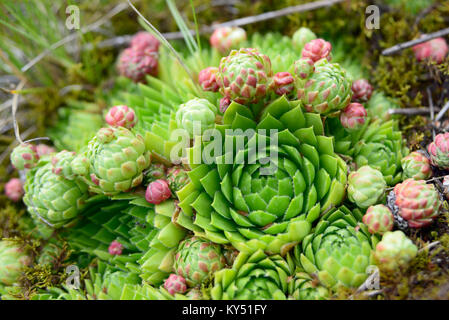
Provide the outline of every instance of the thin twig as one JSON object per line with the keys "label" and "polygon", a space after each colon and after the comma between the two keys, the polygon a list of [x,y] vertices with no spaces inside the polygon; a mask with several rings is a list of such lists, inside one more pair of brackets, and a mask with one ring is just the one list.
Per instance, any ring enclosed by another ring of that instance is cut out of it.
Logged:
{"label": "thin twig", "polygon": [[103,17],[92,24],[80,29],[80,32],[75,33],[71,34],[50,46],[50,47],[30,61],[26,65],[21,68],[21,72],[25,72],[31,68],[35,65],[46,56],[59,47],[66,44],[80,36],[80,34],[84,34],[98,28],[102,25],[108,21],[114,16],[122,11],[128,7],[126,3],[121,3],[116,6]]}
{"label": "thin twig", "polygon": [[401,43],[389,48],[382,51],[382,55],[391,55],[398,52],[403,50],[428,41],[439,37],[442,37],[449,34],[449,28],[445,28],[436,32],[428,34],[422,36],[418,39],[412,40],[407,42]]}
{"label": "thin twig", "polygon": [[12,102],[12,115],[14,127],[14,132],[17,140],[22,144],[23,142],[20,136],[20,132],[18,123],[16,117],[17,110],[18,106],[18,100],[19,96],[18,91],[22,90],[26,82],[27,81],[22,80],[15,89]]}
{"label": "thin twig", "polygon": [[440,241],[435,241],[418,250],[418,254],[419,253],[425,250],[430,250],[434,248],[435,247],[440,244]]}
{"label": "thin twig", "polygon": [[[429,106],[430,112],[430,116],[432,123],[434,123],[435,115],[434,110],[434,106],[432,97],[432,93],[429,86],[426,90],[427,91]],[[432,134],[433,140],[435,137],[435,130],[432,126]]]}
{"label": "thin twig", "polygon": [[440,121],[441,119],[444,115],[449,109],[449,100],[445,105],[440,111],[437,115],[436,117],[436,121]]}
{"label": "thin twig", "polygon": [[[408,115],[410,116],[415,115],[424,115],[429,114],[430,110],[430,108],[405,108],[401,109],[389,109],[388,112],[390,114],[395,114]],[[439,111],[442,109],[435,107],[434,106],[434,111]]]}

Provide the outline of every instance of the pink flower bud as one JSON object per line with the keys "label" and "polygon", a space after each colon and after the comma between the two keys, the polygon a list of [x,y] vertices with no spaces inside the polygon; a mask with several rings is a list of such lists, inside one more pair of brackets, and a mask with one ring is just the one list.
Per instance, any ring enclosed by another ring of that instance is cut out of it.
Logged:
{"label": "pink flower bud", "polygon": [[118,105],[120,106],[115,106],[110,109],[107,114],[105,118],[107,123],[112,126],[119,126],[124,127],[129,129],[135,126],[137,121],[136,116],[134,110],[125,105]]}
{"label": "pink flower bud", "polygon": [[366,79],[361,79],[354,81],[352,85],[353,96],[352,97],[352,101],[361,102],[365,102],[369,100],[370,99],[373,92],[373,88],[370,84]]}
{"label": "pink flower bud", "polygon": [[166,279],[164,283],[164,287],[171,295],[175,295],[175,293],[179,293],[181,294],[186,292],[187,290],[186,279],[181,276],[174,274],[170,274],[170,276]]}
{"label": "pink flower bud", "polygon": [[449,133],[441,133],[436,136],[433,142],[429,144],[428,149],[430,156],[431,164],[442,169],[449,169]]}
{"label": "pink flower bud", "polygon": [[412,48],[415,54],[416,59],[419,61],[428,60],[432,60],[439,64],[443,62],[448,53],[449,48],[444,38],[437,38],[417,45]]}
{"label": "pink flower bud", "polygon": [[274,75],[273,82],[273,86],[276,94],[281,95],[287,95],[291,93],[294,89],[294,79],[292,75],[288,72],[279,72]]}
{"label": "pink flower bud", "polygon": [[17,178],[11,178],[5,185],[5,195],[11,200],[15,202],[18,202],[22,197],[24,193],[22,182]]}
{"label": "pink flower bud", "polygon": [[218,68],[214,67],[209,67],[200,71],[198,78],[199,83],[204,91],[218,92],[219,86],[217,82],[216,75],[219,72]]}
{"label": "pink flower bud", "polygon": [[225,112],[230,104],[231,104],[231,102],[230,98],[226,97],[223,97],[220,101],[220,110],[222,113],[226,113]]}
{"label": "pink flower bud", "polygon": [[123,250],[123,245],[119,242],[115,240],[114,241],[113,240],[109,246],[108,250],[109,254],[114,255],[121,255]]}
{"label": "pink flower bud", "polygon": [[227,54],[231,49],[239,47],[242,43],[242,42],[246,40],[246,33],[244,29],[237,27],[223,27],[215,30],[211,36],[210,41],[212,47],[216,48],[219,52],[223,54]]}
{"label": "pink flower bud", "polygon": [[341,123],[346,130],[351,131],[357,131],[365,124],[367,116],[367,112],[365,108],[361,104],[357,103],[351,103],[341,112],[340,119]]}
{"label": "pink flower bud", "polygon": [[169,185],[167,181],[162,179],[159,179],[149,184],[146,190],[145,197],[148,202],[154,204],[159,204],[164,201],[168,199],[172,196],[171,191],[169,187]]}
{"label": "pink flower bud", "polygon": [[57,152],[56,151],[55,148],[52,147],[45,144],[40,144],[36,145],[36,150],[38,157],[43,157],[41,156],[45,155]]}
{"label": "pink flower bud", "polygon": [[147,75],[156,76],[158,72],[158,64],[157,53],[148,49],[142,50],[132,47],[124,50],[120,56],[117,66],[120,75],[124,76],[136,82],[145,82],[145,76]]}
{"label": "pink flower bud", "polygon": [[305,44],[304,48],[302,52],[302,58],[309,58],[311,59],[315,62],[325,58],[329,60],[330,62],[331,58],[331,55],[332,45],[328,42],[322,39],[315,39]]}
{"label": "pink flower bud", "polygon": [[159,40],[154,36],[151,33],[142,31],[136,34],[132,39],[130,45],[132,47],[135,49],[139,50],[143,50],[147,49],[154,52],[157,52],[159,48],[160,44]]}

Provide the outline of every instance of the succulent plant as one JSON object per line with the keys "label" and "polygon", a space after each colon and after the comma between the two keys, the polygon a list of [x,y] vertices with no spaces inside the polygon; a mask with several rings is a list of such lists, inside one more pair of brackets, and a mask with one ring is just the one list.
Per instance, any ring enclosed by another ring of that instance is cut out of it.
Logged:
{"label": "succulent plant", "polygon": [[190,180],[186,170],[184,170],[182,166],[176,165],[167,169],[167,183],[168,181],[170,188],[174,191],[172,192],[176,192],[180,190],[190,182]]}
{"label": "succulent plant", "polygon": [[435,137],[432,143],[430,143],[427,149],[430,155],[430,160],[433,165],[441,169],[449,169],[449,133],[442,133],[435,136]]}
{"label": "succulent plant", "polygon": [[407,155],[409,151],[402,137],[402,133],[398,129],[398,122],[391,120],[386,122],[379,119],[367,122],[359,131],[349,132],[343,127],[338,119],[327,119],[326,123],[327,135],[333,135],[335,139],[335,149],[338,153],[352,158],[357,168],[368,165],[375,169],[379,170],[383,175],[387,184],[392,187],[402,179],[401,164],[402,158]]}
{"label": "succulent plant", "polygon": [[443,38],[436,38],[431,40],[417,45],[412,48],[415,54],[416,59],[419,61],[430,60],[434,61],[439,64],[443,62],[448,53],[449,48],[445,39]]}
{"label": "succulent plant", "polygon": [[0,243],[0,282],[1,284],[9,286],[14,284],[18,281],[21,274],[21,269],[25,266],[30,265],[32,261],[23,248],[12,241],[2,240]]}
{"label": "succulent plant", "polygon": [[210,38],[210,42],[211,46],[215,48],[222,54],[227,54],[231,49],[235,49],[239,48],[241,44],[245,41],[247,37],[244,29],[237,27],[220,27],[214,31]]}
{"label": "succulent plant", "polygon": [[367,208],[379,202],[384,195],[387,185],[381,172],[368,166],[363,166],[356,171],[349,174],[348,179],[348,194],[349,200],[356,204],[359,208]]}
{"label": "succulent plant", "polygon": [[217,80],[217,74],[219,70],[217,67],[207,67],[209,68],[202,69],[199,73],[198,77],[198,81],[203,90],[206,91],[216,92],[219,90],[219,86]]}
{"label": "succulent plant", "polygon": [[119,105],[111,108],[108,112],[105,117],[106,122],[110,125],[115,127],[116,126],[124,127],[130,129],[134,127],[137,121],[137,118],[133,109],[125,105]]}
{"label": "succulent plant", "polygon": [[433,184],[428,184],[423,180],[408,179],[401,183],[395,186],[394,191],[396,198],[395,203],[398,208],[398,213],[402,218],[406,220],[410,228],[421,228],[430,225],[439,213],[439,210],[441,206],[441,202],[439,198],[439,194]]}
{"label": "succulent plant", "polygon": [[342,112],[340,115],[340,119],[341,123],[346,130],[350,132],[360,130],[363,126],[367,120],[367,112],[362,104],[356,103],[350,103]]}
{"label": "succulent plant", "polygon": [[294,276],[289,279],[288,284],[289,299],[294,300],[327,300],[330,296],[329,289],[324,286],[320,285],[319,280],[317,279],[313,279],[311,276],[304,272],[297,272]]}
{"label": "succulent plant", "polygon": [[155,181],[161,179],[165,180],[166,178],[166,168],[164,164],[160,163],[156,163],[152,162],[150,166],[144,173],[144,183],[142,183],[146,186]]}
{"label": "succulent plant", "polygon": [[[179,206],[182,210],[177,218],[177,223],[199,235],[219,244],[231,243],[238,251],[253,252],[261,249],[270,253],[283,255],[306,236],[310,232],[311,224],[321,213],[340,203],[345,195],[346,175],[346,163],[334,153],[332,139],[324,136],[321,118],[316,114],[303,113],[299,102],[288,102],[284,96],[267,106],[259,117],[257,124],[248,108],[233,102],[225,112],[220,130],[231,129],[238,130],[278,128],[278,135],[273,136],[280,143],[271,145],[271,138],[256,132],[247,142],[243,141],[239,151],[226,149],[226,142],[221,140],[226,151],[207,162],[195,162],[195,154],[201,154],[201,149],[211,147],[208,143],[196,143],[193,148],[187,150],[191,171],[187,172],[192,182],[177,193],[179,200]],[[273,162],[259,161],[270,156]],[[255,153],[251,146],[262,146]],[[247,155],[252,153],[254,157],[247,161]],[[232,149],[237,148],[237,143],[230,145]]]}
{"label": "succulent plant", "polygon": [[36,167],[30,170],[27,174],[26,182],[24,186],[25,194],[23,200],[26,205],[28,210],[34,219],[45,223],[55,228],[57,228],[67,224],[81,213],[89,196],[87,185],[77,179],[73,180],[69,180],[62,176],[53,173],[53,168],[49,158],[42,158]]}
{"label": "succulent plant", "polygon": [[293,46],[298,53],[302,53],[304,47],[306,43],[308,43],[313,40],[317,38],[315,34],[310,29],[305,27],[301,27],[293,34],[292,38],[292,42]]}
{"label": "succulent plant", "polygon": [[[57,109],[58,120],[54,126],[48,129],[48,133],[53,143],[58,150],[68,150],[78,152],[86,146],[90,140],[104,124],[104,119],[101,113],[99,105],[93,103],[89,103],[76,100],[69,100],[68,105]],[[125,80],[129,79],[123,78]]]}
{"label": "succulent plant", "polygon": [[121,54],[117,66],[120,75],[124,76],[136,82],[145,82],[145,77],[148,75],[156,76],[158,72],[158,64],[157,53],[148,49],[141,50],[132,47],[125,49]]}
{"label": "succulent plant", "polygon": [[45,266],[48,265],[53,267],[54,265],[57,261],[62,251],[57,242],[53,243],[49,241],[42,249],[39,255],[38,260],[37,262],[41,265]]}
{"label": "succulent plant", "polygon": [[392,213],[388,207],[384,205],[380,204],[379,205],[371,206],[368,209],[366,213],[363,217],[363,223],[368,226],[368,231],[372,234],[378,234],[382,235],[387,232],[393,229],[394,222],[394,218]]}
{"label": "succulent plant", "polygon": [[150,154],[146,149],[143,138],[139,135],[134,133],[123,127],[110,127],[100,129],[95,136],[89,143],[85,152],[77,156],[72,162],[73,169],[74,173],[80,176],[89,186],[90,191],[107,195],[112,195],[127,191],[141,184],[143,177],[142,173],[151,163]]}
{"label": "succulent plant", "polygon": [[329,62],[332,58],[331,52],[332,50],[332,45],[328,42],[322,39],[314,39],[309,42],[305,44],[303,49],[302,52],[302,58],[309,58],[314,62],[316,62],[322,59],[327,59]]}
{"label": "succulent plant", "polygon": [[52,147],[41,143],[42,144],[38,144],[35,146],[36,152],[39,158],[45,155],[51,154],[56,152],[55,148]]}
{"label": "succulent plant", "polygon": [[368,81],[369,80],[363,79],[359,79],[354,81],[351,88],[353,93],[352,99],[356,102],[365,102],[369,101],[372,95],[374,89]]}
{"label": "succulent plant", "polygon": [[403,176],[404,180],[411,178],[417,180],[425,180],[429,179],[432,175],[432,171],[429,160],[425,155],[420,152],[412,152],[401,160],[401,164],[403,171]]}
{"label": "succulent plant", "polygon": [[164,287],[171,295],[175,295],[175,293],[185,293],[187,290],[186,279],[181,276],[174,274],[170,274],[170,276],[166,279],[164,283]]}
{"label": "succulent plant", "polygon": [[71,163],[75,157],[77,153],[64,150],[60,152],[56,154],[55,154],[51,157],[52,171],[55,174],[63,177],[66,179],[70,180],[74,180],[76,177],[72,169]]}
{"label": "succulent plant", "polygon": [[277,95],[288,95],[293,92],[295,87],[294,85],[294,81],[295,81],[292,75],[288,72],[279,72],[274,75],[273,80],[271,85],[274,91]]}
{"label": "succulent plant", "polygon": [[23,143],[13,149],[10,156],[11,164],[18,170],[30,169],[36,165],[39,158],[35,146],[31,144],[27,143]]}
{"label": "succulent plant", "polygon": [[23,186],[23,185],[20,179],[16,178],[12,178],[4,185],[5,194],[9,199],[15,202],[18,202],[22,197],[24,193]]}
{"label": "succulent plant", "polygon": [[331,63],[326,59],[320,60],[313,65],[311,64],[311,60],[307,58],[303,58],[295,62],[293,67],[296,80],[297,97],[304,105],[307,111],[319,113],[323,115],[332,116],[340,110],[345,108],[351,102],[352,92],[351,87],[352,83],[352,79],[340,65]]}
{"label": "succulent plant", "polygon": [[159,49],[160,43],[158,39],[150,33],[141,31],[134,35],[132,39],[131,38],[130,46],[136,49],[137,50],[149,50],[153,52],[157,52]]}
{"label": "succulent plant", "polygon": [[155,181],[150,183],[146,189],[145,198],[149,203],[155,204],[159,204],[170,198],[172,195],[169,184],[168,184],[167,180],[159,179]]}
{"label": "succulent plant", "polygon": [[361,285],[368,278],[367,268],[373,264],[372,250],[377,242],[376,236],[371,236],[365,225],[358,222],[362,217],[342,206],[341,208],[332,210],[323,216],[313,232],[304,239],[302,243],[295,248],[295,256],[300,266],[309,274],[315,273],[322,284],[327,287],[331,288],[335,288],[341,285],[348,287],[355,288]]}
{"label": "succulent plant", "polygon": [[148,228],[136,230],[144,234],[144,239],[140,235],[136,240],[142,239],[137,243],[142,243],[147,245],[142,247],[145,251],[144,255],[137,261],[140,266],[139,271],[143,280],[153,285],[160,285],[169,275],[175,271],[174,268],[175,254],[180,243],[186,236],[186,230],[178,225],[174,221],[179,212],[174,200],[168,200],[156,206],[153,215],[150,211],[146,220],[151,222],[155,230],[148,232]]}
{"label": "succulent plant", "polygon": [[288,278],[293,274],[293,262],[289,255],[286,260],[279,255],[268,255],[261,250],[258,250],[251,254],[240,252],[231,269],[223,269],[215,273],[214,278],[214,285],[211,291],[211,297],[215,300],[281,300],[286,300],[288,292]]}
{"label": "succulent plant", "polygon": [[226,261],[221,249],[220,245],[196,237],[192,237],[185,240],[179,244],[175,257],[174,264],[174,269],[177,275],[184,277],[188,286],[193,287],[201,284],[204,280],[215,272],[224,268],[226,264]]}
{"label": "succulent plant", "polygon": [[417,255],[418,249],[413,243],[403,232],[398,230],[393,232],[387,232],[383,235],[382,239],[376,246],[374,254],[375,259],[380,268],[389,271],[393,271],[403,266],[407,266],[412,259]]}
{"label": "succulent plant", "polygon": [[223,58],[220,63],[217,78],[221,94],[230,101],[234,101],[241,104],[257,103],[261,98],[265,96],[272,76],[271,61],[267,56],[258,52],[258,50],[251,48],[242,48],[238,50],[232,50],[228,56]]}
{"label": "succulent plant", "polygon": [[119,242],[117,240],[113,240],[115,241],[112,241],[108,248],[108,250],[109,254],[114,255],[121,255],[123,250],[123,245]]}
{"label": "succulent plant", "polygon": [[386,96],[381,92],[375,91],[368,102],[365,106],[367,110],[369,117],[375,119],[381,119],[385,121],[391,120],[392,116],[389,112],[389,110],[400,108],[397,102],[396,102],[391,98]]}
{"label": "succulent plant", "polygon": [[196,135],[200,135],[206,130],[210,128],[214,125],[217,111],[217,107],[205,99],[195,98],[179,106],[179,108],[176,113],[176,120],[178,127],[186,130],[189,134],[192,139]]}

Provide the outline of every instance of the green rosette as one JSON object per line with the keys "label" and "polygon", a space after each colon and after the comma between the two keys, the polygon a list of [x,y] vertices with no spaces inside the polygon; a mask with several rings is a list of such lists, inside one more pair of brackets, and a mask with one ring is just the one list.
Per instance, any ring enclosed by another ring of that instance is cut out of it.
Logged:
{"label": "green rosette", "polygon": [[309,235],[303,240],[302,244],[297,246],[294,251],[297,263],[309,274],[316,274],[322,285],[334,289],[339,286],[354,288],[358,287],[366,280],[369,275],[367,269],[370,265],[374,265],[373,258],[373,249],[378,241],[377,237],[371,235],[364,224],[360,222],[363,215],[358,211],[351,211],[345,207],[340,207],[329,212],[322,218],[314,229],[313,233]]}
{"label": "green rosette", "polygon": [[289,254],[284,258],[279,255],[266,255],[261,249],[251,254],[241,252],[236,259],[231,269],[223,269],[215,273],[214,285],[211,291],[211,297],[215,300],[286,300],[288,292],[288,279],[293,273],[294,267],[294,263]]}
{"label": "green rosette", "polygon": [[73,180],[69,180],[52,172],[52,166],[49,156],[40,159],[36,167],[30,170],[27,174],[27,179],[24,186],[25,194],[23,200],[30,214],[35,220],[46,224],[54,228],[58,228],[70,224],[74,219],[78,217],[85,207],[85,202],[89,197],[87,185],[78,179]]}
{"label": "green rosette", "polygon": [[387,185],[392,186],[401,181],[402,176],[401,161],[404,156],[408,155],[409,151],[398,128],[398,123],[394,120],[384,121],[379,119],[367,121],[361,129],[352,133],[348,133],[342,126],[338,119],[327,119],[326,124],[326,132],[335,137],[335,151],[340,154],[347,156],[354,162],[357,168],[367,165],[380,171],[384,177]]}
{"label": "green rosette", "polygon": [[[236,150],[242,135],[233,136],[223,134],[224,143],[219,139],[209,143],[201,143],[196,140],[194,147],[188,150],[189,163],[192,170],[188,172],[191,182],[177,193],[180,201],[179,206],[182,210],[177,219],[177,223],[194,232],[197,236],[204,237],[216,243],[225,244],[230,243],[240,251],[253,252],[261,249],[269,253],[283,255],[304,238],[310,231],[312,222],[321,214],[340,204],[345,195],[346,175],[346,163],[333,152],[333,139],[323,135],[323,125],[319,115],[303,112],[298,102],[288,102],[284,96],[267,106],[256,118],[250,109],[236,103],[231,104],[224,115],[223,125],[216,125],[216,132],[223,132],[227,129],[257,130],[250,138]],[[200,159],[200,164],[194,160],[204,151],[205,155],[210,148],[221,144],[227,153],[217,156],[208,164]],[[261,133],[258,129],[278,129],[271,137]],[[252,147],[265,143],[266,148],[256,150]],[[268,159],[274,152],[277,156]]]}

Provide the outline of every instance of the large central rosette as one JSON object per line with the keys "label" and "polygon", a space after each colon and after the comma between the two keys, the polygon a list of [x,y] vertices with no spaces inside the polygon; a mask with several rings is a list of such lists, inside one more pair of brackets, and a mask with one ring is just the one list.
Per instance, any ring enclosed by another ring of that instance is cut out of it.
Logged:
{"label": "large central rosette", "polygon": [[[198,235],[220,244],[230,243],[240,251],[253,252],[261,249],[271,254],[284,254],[303,239],[310,231],[312,222],[324,212],[339,204],[345,195],[346,173],[346,164],[334,152],[332,138],[323,136],[323,127],[319,114],[303,113],[297,102],[289,102],[282,97],[266,107],[256,118],[250,109],[234,102],[229,107],[224,116],[223,125],[216,126],[215,133],[226,133],[223,138],[201,143],[197,140],[193,148],[189,149],[189,163],[192,169],[189,173],[191,182],[178,192],[179,206],[182,210],[176,222]],[[240,147],[237,140],[242,139],[242,134],[233,136],[230,132],[238,132],[237,128],[246,133],[253,132]],[[213,154],[212,161],[204,161],[205,157],[209,152]],[[210,151],[212,146],[222,148],[220,153]],[[202,155],[200,163],[194,161],[198,154]]]}

